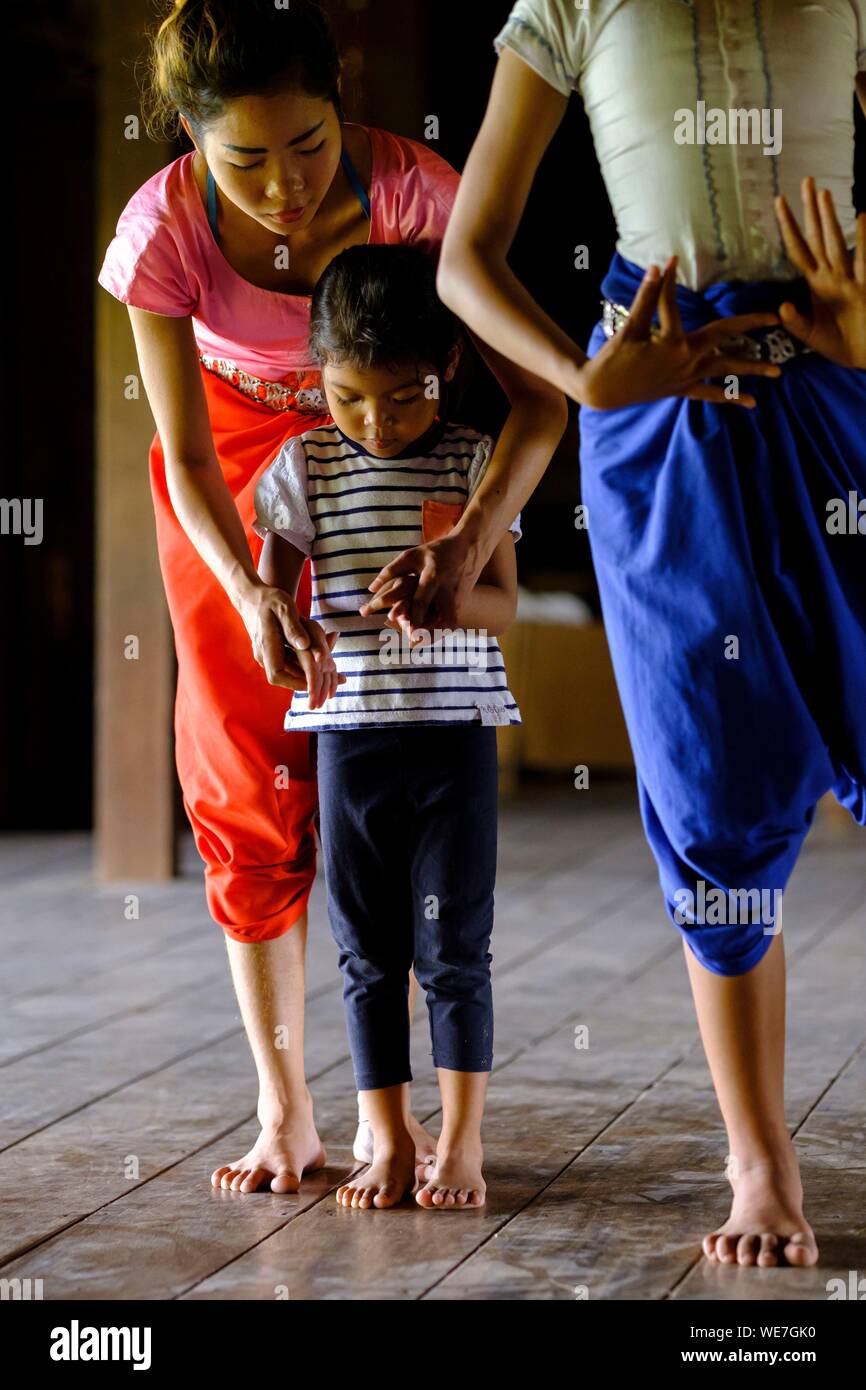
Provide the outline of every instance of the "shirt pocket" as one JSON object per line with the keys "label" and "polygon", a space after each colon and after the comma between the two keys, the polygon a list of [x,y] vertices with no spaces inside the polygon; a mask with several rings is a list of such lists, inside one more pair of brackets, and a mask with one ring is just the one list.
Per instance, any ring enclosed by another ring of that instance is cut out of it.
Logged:
{"label": "shirt pocket", "polygon": [[465,508],[466,503],[446,503],[430,498],[422,500],[422,541],[426,543],[446,537],[460,518]]}

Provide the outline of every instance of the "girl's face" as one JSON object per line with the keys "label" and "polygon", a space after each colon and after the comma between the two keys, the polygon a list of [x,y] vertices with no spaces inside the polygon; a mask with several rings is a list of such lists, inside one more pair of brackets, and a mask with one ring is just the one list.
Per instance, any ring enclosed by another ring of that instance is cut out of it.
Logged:
{"label": "girl's face", "polygon": [[216,184],[227,199],[274,234],[288,235],[308,227],[332,184],[341,156],[342,131],[333,103],[290,90],[268,97],[248,95],[227,102],[220,117],[206,127],[198,139],[185,116],[181,118],[184,128],[212,172]]}
{"label": "girl's face", "polygon": [[[386,368],[362,368],[348,362],[340,365],[326,364],[322,370],[323,383],[330,411],[338,428],[351,439],[362,445],[365,451],[374,457],[385,458],[404,451],[433,425],[439,406],[439,395],[433,391],[438,375],[434,366],[417,368],[411,366],[392,371]],[[446,382],[453,378],[460,349],[455,347],[444,374]]]}

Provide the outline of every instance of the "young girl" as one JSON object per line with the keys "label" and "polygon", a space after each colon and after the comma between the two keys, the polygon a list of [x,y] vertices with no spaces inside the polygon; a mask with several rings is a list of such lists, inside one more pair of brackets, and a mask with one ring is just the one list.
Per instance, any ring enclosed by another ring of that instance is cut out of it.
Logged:
{"label": "young girl", "polygon": [[[866,500],[866,222],[852,207],[854,85],[866,109],[866,0],[643,3],[632,0],[518,0],[495,42],[501,54],[485,119],[469,158],[443,248],[438,288],[448,304],[489,343],[580,402],[583,495],[608,636],[637,764],[641,807],[671,917],[682,932],[703,1041],[728,1133],[733,1202],[730,1218],[703,1240],[708,1258],[741,1265],[812,1264],[818,1259],[784,1107],[784,955],[779,920],[762,910],[785,886],[820,797],[831,788],[861,824],[866,822],[866,608],[862,535],[832,533],[827,511]],[[618,227],[617,251],[601,288],[607,304],[586,354],[534,303],[506,261],[537,166],[576,89],[581,91]],[[783,141],[773,153],[765,139],[678,140],[675,118],[699,99],[710,109],[746,108],[770,115]],[[385,567],[374,588],[411,571],[427,577],[423,599],[443,588],[435,542]],[[801,188],[806,213],[804,240],[783,196]],[[724,379],[750,375],[755,385],[737,396]],[[710,897],[728,913],[687,910]],[[809,169],[819,170],[827,187],[818,199]],[[412,618],[424,622],[419,583]],[[660,329],[650,331],[658,285]],[[669,258],[660,283],[652,263]]]}
{"label": "young girl", "polygon": [[411,964],[427,995],[434,1061],[439,1077],[444,1122],[435,1161],[422,1170],[417,1202],[427,1208],[479,1206],[485,1201],[480,1127],[493,1041],[489,944],[493,918],[497,805],[496,725],[520,723],[496,638],[514,618],[516,603],[515,541],[520,536],[519,517],[511,523],[458,615],[458,631],[432,630],[421,643],[400,642],[412,580],[393,585],[389,613],[369,616],[367,585],[383,564],[404,547],[448,532],[479,483],[491,455],[491,439],[449,419],[448,396],[461,351],[456,321],[435,295],[435,274],[421,254],[409,248],[358,247],[336,256],[315,287],[311,312],[311,353],[319,365],[334,424],[312,429],[286,444],[256,486],[256,531],[265,538],[259,569],[264,580],[293,594],[307,556],[312,564],[313,616],[327,631],[338,669],[293,699],[284,726],[316,732],[322,839],[332,930],[340,950],[347,1024],[356,1078],[373,1130],[374,1162],[362,1175],[338,1188],[337,1202],[360,1208],[393,1206],[416,1184],[415,1147],[404,1120],[403,1095],[410,1073],[407,980]]}

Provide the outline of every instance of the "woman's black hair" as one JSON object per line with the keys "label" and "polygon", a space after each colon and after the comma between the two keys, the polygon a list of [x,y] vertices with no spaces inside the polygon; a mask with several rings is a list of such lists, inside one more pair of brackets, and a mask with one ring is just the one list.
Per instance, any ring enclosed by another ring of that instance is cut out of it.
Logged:
{"label": "woman's black hair", "polygon": [[338,87],[340,59],[329,17],[318,0],[179,0],[175,0],[151,39],[144,82],[144,117],[146,130],[153,139],[173,139],[178,133],[179,113],[186,116],[198,137],[209,122],[219,117],[227,101],[250,94],[268,96],[289,88],[331,101],[341,122],[344,118]]}
{"label": "woman's black hair", "polygon": [[[440,379],[440,394],[445,395],[444,371],[454,345],[465,345],[459,321],[437,296],[435,270],[427,255],[414,246],[397,244],[352,246],[336,255],[319,278],[312,296],[309,339],[312,359],[319,367],[350,362],[363,369],[375,368],[434,367]],[[448,392],[452,406],[460,389]]]}

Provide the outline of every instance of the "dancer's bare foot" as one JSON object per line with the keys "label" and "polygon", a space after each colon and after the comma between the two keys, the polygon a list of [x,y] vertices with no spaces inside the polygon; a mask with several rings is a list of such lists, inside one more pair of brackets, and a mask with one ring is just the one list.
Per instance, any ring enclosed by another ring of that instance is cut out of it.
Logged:
{"label": "dancer's bare foot", "polygon": [[416,1203],[427,1209],[450,1209],[483,1206],[486,1198],[486,1186],[482,1174],[483,1150],[478,1146],[473,1148],[453,1149],[446,1153],[439,1153],[435,1161],[426,1166],[421,1176],[424,1184],[416,1194]]}
{"label": "dancer's bare foot", "polygon": [[399,1204],[415,1185],[415,1150],[413,1142],[407,1132],[405,1142],[380,1144],[378,1157],[367,1169],[339,1187],[336,1193],[336,1201],[340,1206],[361,1209],[390,1207]]}
{"label": "dancer's bare foot", "polygon": [[212,1186],[243,1193],[250,1193],[266,1187],[278,1194],[297,1192],[303,1174],[325,1167],[327,1157],[313,1122],[312,1101],[298,1113],[258,1112],[263,1129],[253,1148],[240,1161],[219,1167],[211,1176]]}
{"label": "dancer's bare foot", "polygon": [[784,1264],[805,1267],[817,1264],[818,1250],[814,1234],[804,1215],[802,1187],[795,1153],[792,1145],[778,1157],[732,1168],[730,1175],[734,1196],[730,1217],[721,1227],[704,1238],[702,1247],[706,1257],[722,1264],[768,1267]]}
{"label": "dancer's bare foot", "polygon": [[[424,1167],[436,1157],[437,1142],[433,1137],[413,1115],[409,1114],[405,1119],[406,1126],[414,1142],[416,1155],[416,1168]],[[371,1123],[367,1120],[359,1120],[358,1126],[352,1148],[353,1157],[359,1161],[369,1164],[373,1163],[373,1137]]]}

